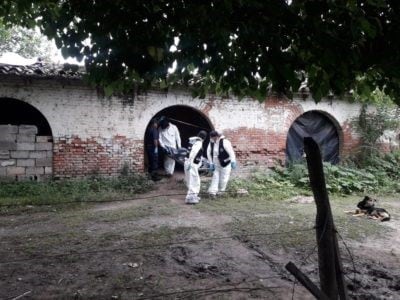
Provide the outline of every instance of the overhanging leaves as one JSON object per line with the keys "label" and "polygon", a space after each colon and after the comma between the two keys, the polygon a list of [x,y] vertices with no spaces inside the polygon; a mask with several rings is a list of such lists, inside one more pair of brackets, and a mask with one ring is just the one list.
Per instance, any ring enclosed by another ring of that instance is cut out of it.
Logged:
{"label": "overhanging leaves", "polygon": [[[36,1],[19,0],[15,1],[3,1],[0,5],[1,15],[8,25],[19,24],[31,27],[37,25],[45,35],[56,40],[57,45],[63,49],[63,53],[84,59],[89,71],[97,74],[89,76],[95,83],[109,86],[111,82],[119,81],[124,84],[116,85],[128,90],[133,84],[130,74],[135,73],[141,79],[134,82],[145,87],[150,85],[154,80],[166,83],[170,86],[177,83],[187,85],[196,90],[202,95],[206,92],[229,93],[260,98],[266,94],[266,87],[290,95],[298,90],[301,80],[307,77],[312,92],[316,101],[332,92],[341,95],[355,87],[361,75],[369,79],[365,82],[371,91],[378,87],[397,100],[400,95],[400,26],[399,22],[400,2],[387,0],[335,1],[282,1],[269,0],[195,1],[190,0],[174,1],[159,0],[145,1],[44,0]],[[175,62],[177,66],[173,75],[168,70]]]}

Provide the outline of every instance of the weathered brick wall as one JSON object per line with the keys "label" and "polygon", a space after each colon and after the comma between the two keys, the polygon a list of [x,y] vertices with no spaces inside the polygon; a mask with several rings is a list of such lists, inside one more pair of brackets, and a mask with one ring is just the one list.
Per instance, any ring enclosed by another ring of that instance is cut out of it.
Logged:
{"label": "weathered brick wall", "polygon": [[153,116],[165,108],[177,105],[184,105],[192,108],[208,119],[213,128],[220,131],[231,140],[237,154],[240,169],[244,170],[257,166],[270,166],[277,162],[284,163],[287,133],[294,120],[305,112],[312,110],[320,111],[326,115],[336,124],[339,133],[342,156],[348,154],[360,140],[352,128],[350,120],[359,113],[360,106],[336,100],[322,101],[317,104],[310,98],[305,99],[297,98],[290,100],[271,96],[262,103],[249,99],[224,99],[213,96],[203,99],[193,99],[190,94],[184,91],[176,91],[168,93],[153,92],[133,98],[103,97],[94,90],[77,81],[64,81],[37,79],[27,81],[20,78],[8,78],[0,81],[0,99],[9,98],[21,100],[32,105],[42,113],[49,123],[53,136],[53,175],[58,178],[94,175],[117,176],[125,166],[135,172],[144,172],[144,148],[143,141],[146,127]]}
{"label": "weathered brick wall", "polygon": [[54,175],[59,178],[72,177],[80,177],[88,175],[119,176],[124,168],[128,168],[128,170],[143,171],[143,140],[136,141],[122,136],[116,136],[109,138],[94,137],[83,139],[76,136],[70,137],[61,137],[55,139],[54,148],[54,168],[58,172]]}
{"label": "weathered brick wall", "polygon": [[52,174],[52,163],[53,159],[52,144],[52,136],[37,136],[38,130],[36,126],[28,125],[22,125],[18,126],[12,125],[0,125],[0,176],[9,180],[42,180],[50,178]]}

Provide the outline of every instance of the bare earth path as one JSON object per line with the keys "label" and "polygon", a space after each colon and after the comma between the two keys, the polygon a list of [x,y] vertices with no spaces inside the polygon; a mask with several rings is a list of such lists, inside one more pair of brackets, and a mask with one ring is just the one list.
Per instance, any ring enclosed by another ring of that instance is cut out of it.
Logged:
{"label": "bare earth path", "polygon": [[[242,235],[237,233],[236,225],[249,221],[270,223],[268,213],[258,212],[247,217],[237,213],[230,213],[230,209],[222,210],[210,209],[214,201],[227,201],[204,199],[196,207],[183,204],[185,189],[178,174],[175,178],[165,179],[152,191],[130,200],[70,208],[62,207],[45,207],[39,211],[25,211],[13,214],[0,215],[0,299],[12,299],[22,294],[24,299],[277,299],[304,299],[313,299],[303,287],[293,285],[292,277],[284,270],[284,265],[291,260],[300,265],[306,253],[302,253],[292,247],[272,247],[279,237],[272,235],[258,235],[254,232],[244,231]],[[392,221],[382,225],[391,229],[385,237],[355,241],[348,245],[353,253],[357,271],[356,282],[349,285],[354,288],[354,295],[373,294],[362,299],[400,299],[399,267],[400,261],[399,202],[393,202],[397,208]],[[311,252],[309,263],[303,265],[303,269],[315,282],[318,278],[315,260],[315,253]],[[349,272],[349,282],[354,279],[353,264],[345,254],[345,269]],[[314,236],[313,230],[297,234],[300,239],[307,234]],[[275,226],[264,230],[272,233],[276,231]],[[224,202],[215,202],[217,206]]]}

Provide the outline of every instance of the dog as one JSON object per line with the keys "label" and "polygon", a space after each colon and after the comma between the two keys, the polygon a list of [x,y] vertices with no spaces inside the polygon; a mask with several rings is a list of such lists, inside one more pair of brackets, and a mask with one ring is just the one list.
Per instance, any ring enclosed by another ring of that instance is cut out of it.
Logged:
{"label": "dog", "polygon": [[358,208],[354,211],[346,211],[346,213],[350,213],[354,216],[361,216],[365,215],[372,219],[379,220],[382,222],[387,221],[389,221],[391,217],[389,213],[384,209],[375,207],[377,200],[368,196],[365,196],[363,200],[358,203],[357,206]]}

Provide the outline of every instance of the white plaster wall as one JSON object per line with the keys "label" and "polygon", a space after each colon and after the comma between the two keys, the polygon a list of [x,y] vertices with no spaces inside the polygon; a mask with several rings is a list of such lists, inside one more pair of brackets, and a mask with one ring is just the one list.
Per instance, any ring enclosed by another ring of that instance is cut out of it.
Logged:
{"label": "white plaster wall", "polygon": [[[142,139],[147,125],[151,118],[164,108],[175,105],[187,105],[195,109],[208,111],[208,117],[216,130],[233,129],[242,127],[260,129],[276,133],[285,133],[288,129],[283,124],[291,112],[283,106],[270,106],[265,111],[265,104],[251,99],[223,99],[216,97],[201,99],[193,99],[190,93],[179,91],[164,93],[153,92],[137,97],[130,103],[120,98],[105,98],[99,97],[96,91],[82,85],[63,85],[56,81],[42,80],[37,80],[32,84],[26,84],[21,80],[0,82],[0,97],[13,98],[27,102],[37,108],[47,119],[51,127],[54,137],[59,137],[76,135],[81,138],[98,137],[108,138],[116,135],[120,135],[135,139]],[[300,105],[304,111],[315,110],[320,110],[328,112],[341,124],[355,116],[359,111],[359,105],[349,103],[341,101],[323,101],[317,104],[311,100],[294,99],[293,102]]]}
{"label": "white plaster wall", "polygon": [[305,101],[299,98],[295,98],[294,101],[299,104],[303,108],[304,112],[314,110],[318,110],[323,111],[328,113],[336,119],[339,124],[343,124],[345,122],[350,120],[355,117],[359,115],[360,109],[361,108],[360,104],[354,103],[350,103],[337,98],[330,100],[323,100],[317,103],[310,98]]}

